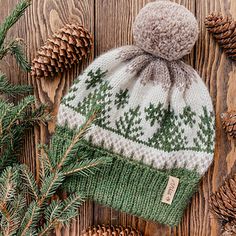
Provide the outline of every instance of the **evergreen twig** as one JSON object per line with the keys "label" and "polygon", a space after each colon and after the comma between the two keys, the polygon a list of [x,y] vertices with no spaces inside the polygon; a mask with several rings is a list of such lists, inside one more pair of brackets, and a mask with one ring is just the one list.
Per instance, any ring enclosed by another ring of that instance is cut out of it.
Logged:
{"label": "evergreen twig", "polygon": [[[33,235],[38,235],[43,236],[60,224],[67,225],[72,218],[76,217],[79,213],[78,208],[84,200],[85,193],[80,192],[69,195],[67,199],[63,200],[55,199],[57,192],[66,180],[67,175],[75,175],[79,174],[86,175],[93,173],[93,169],[97,170],[99,165],[105,164],[110,161],[106,158],[87,159],[81,156],[80,150],[80,146],[78,145],[96,117],[96,112],[93,112],[88,118],[84,124],[77,131],[68,127],[58,127],[49,145],[41,147],[48,152],[40,158],[44,161],[45,156],[47,161],[53,169],[52,171],[47,171],[48,165],[41,165],[45,174],[41,176],[40,183],[37,184],[33,175],[30,171],[27,166],[21,165],[17,170],[9,167],[5,170],[0,178],[0,216],[4,216],[7,222],[15,222],[7,226],[0,223],[0,232],[13,232],[20,236]],[[19,211],[20,204],[15,204],[14,215],[6,206],[12,206],[14,199],[18,199],[25,198],[25,192],[26,188],[32,197],[32,201],[28,206],[24,206],[24,211]],[[61,145],[63,140],[67,145],[65,149],[61,152]],[[4,236],[12,234],[3,233]],[[54,142],[59,140],[61,142]],[[21,187],[23,183],[24,188]],[[64,135],[62,136],[62,130]],[[73,162],[71,154],[73,156]],[[16,219],[22,219],[21,221]]]}
{"label": "evergreen twig", "polygon": [[75,135],[71,142],[71,143],[65,153],[60,160],[61,161],[57,164],[56,169],[61,169],[62,165],[64,164],[65,160],[68,156],[70,152],[71,152],[73,148],[78,142],[88,129],[93,121],[94,121],[96,117],[96,113],[95,113],[93,114],[92,114],[81,128],[78,133],[78,134]]}
{"label": "evergreen twig", "polygon": [[[46,105],[42,105],[37,108],[34,107],[35,101],[33,96],[29,95],[21,99],[16,105],[0,98],[0,236],[24,236],[35,235],[42,236],[46,235],[59,224],[66,225],[70,223],[70,220],[78,215],[78,207],[83,203],[85,192],[72,193],[66,200],[60,200],[58,194],[63,183],[67,180],[67,176],[80,175],[89,175],[101,165],[110,162],[107,158],[101,158],[89,159],[80,152],[80,147],[82,139],[95,119],[97,114],[97,109],[89,115],[85,123],[78,129],[71,129],[67,126],[63,127],[57,127],[56,131],[49,145],[42,146],[44,153],[41,158],[40,174],[41,173],[39,184],[35,179],[28,167],[24,165],[18,165],[11,167],[6,165],[13,165],[13,156],[15,160],[19,152],[23,135],[25,130],[34,125],[39,123],[45,123],[52,118],[46,111],[47,109]],[[5,20],[0,27],[0,61],[7,54],[12,54],[16,59],[21,68],[28,71],[30,68],[24,55],[22,48],[21,40],[16,39],[6,43],[5,39],[8,31],[24,13],[26,9],[30,4],[30,0],[21,0],[14,10]],[[5,75],[0,74],[0,93],[13,96],[18,95],[22,95],[31,91],[31,87],[23,85],[13,85],[8,82]],[[29,199],[27,192],[32,196]]]}
{"label": "evergreen twig", "polygon": [[15,57],[16,61],[18,64],[24,71],[29,72],[31,71],[31,66],[28,62],[24,54],[23,49],[22,41],[21,39],[17,39],[13,41],[9,48],[9,52]]}
{"label": "evergreen twig", "polygon": [[27,93],[32,92],[32,87],[28,85],[13,85],[8,82],[6,77],[5,75],[0,73],[0,93],[2,94],[6,94],[12,96],[18,95],[22,95]]}
{"label": "evergreen twig", "polygon": [[10,15],[4,20],[0,27],[0,49],[3,45],[4,41],[6,37],[6,35],[10,28],[19,20],[26,10],[31,3],[31,1],[29,0],[22,0],[21,2],[17,4],[17,5]]}

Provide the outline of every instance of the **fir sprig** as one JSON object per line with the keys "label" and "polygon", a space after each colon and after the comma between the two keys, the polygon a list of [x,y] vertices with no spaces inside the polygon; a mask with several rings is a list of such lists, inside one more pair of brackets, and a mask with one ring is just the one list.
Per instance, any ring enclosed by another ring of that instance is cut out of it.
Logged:
{"label": "fir sprig", "polygon": [[9,48],[8,49],[11,54],[15,57],[16,61],[18,64],[24,71],[29,72],[31,71],[31,66],[27,60],[24,54],[23,50],[23,46],[22,39],[17,39],[12,41]]}
{"label": "fir sprig", "polygon": [[12,96],[19,95],[23,95],[27,93],[32,92],[32,87],[28,85],[14,85],[9,83],[6,77],[6,75],[0,73],[0,94],[4,94]]}
{"label": "fir sprig", "polygon": [[81,161],[73,163],[69,165],[65,166],[65,168],[63,168],[63,173],[65,176],[78,175],[89,176],[89,175],[94,173],[94,171],[98,170],[98,167],[102,165],[105,161],[106,162],[110,160],[104,157],[102,158],[97,158],[81,160]]}
{"label": "fir sprig", "polygon": [[[60,195],[62,185],[67,181],[67,177],[81,174],[86,176],[93,173],[93,171],[98,169],[100,165],[107,164],[110,160],[104,157],[92,159],[84,156],[80,148],[83,137],[88,131],[97,114],[97,108],[89,115],[85,122],[81,127],[72,129],[67,126],[63,127],[57,127],[56,131],[49,145],[42,145],[42,155],[40,158],[40,180],[36,179],[27,166],[21,165],[10,167],[9,164],[13,165],[13,160],[19,155],[23,136],[25,130],[38,123],[45,123],[51,118],[45,110],[48,110],[46,106],[42,105],[37,108],[34,107],[35,100],[33,96],[27,96],[16,104],[0,99],[0,236],[30,236],[35,235],[42,236],[46,235],[59,224],[66,225],[70,223],[70,220],[78,215],[78,207],[83,203],[85,192],[80,192],[69,195],[67,199],[61,200]],[[30,0],[22,0],[0,26],[0,61],[8,53],[12,54],[16,59],[20,67],[26,71],[30,68],[23,53],[21,40],[17,39],[5,42],[5,39],[8,31],[24,13],[26,9],[30,4]],[[0,74],[0,93],[13,96],[30,92],[31,88],[29,86],[11,85],[7,80],[5,75]]]}
{"label": "fir sprig", "polygon": [[24,13],[25,11],[31,3],[31,1],[29,0],[22,0],[16,7],[8,17],[7,16],[1,25],[0,28],[0,46],[1,48],[3,44],[6,37],[7,33],[10,29],[21,17]]}
{"label": "fir sprig", "polygon": [[38,106],[40,107],[32,111],[32,107],[35,102],[34,96],[28,96],[23,99],[17,104],[10,103],[2,100],[0,100],[0,171],[5,168],[8,164],[13,163],[16,159],[18,153],[21,148],[22,137],[26,129],[27,129],[38,123],[45,122],[50,119],[50,115],[47,113],[43,113],[43,109],[45,109],[44,105]]}
{"label": "fir sprig", "polygon": [[7,33],[12,26],[17,22],[24,13],[28,7],[31,3],[31,1],[29,0],[22,0],[21,2],[17,4],[17,5],[10,15],[6,18],[0,26],[0,60],[1,60],[9,53],[10,53],[15,57],[18,64],[24,71],[30,71],[30,65],[27,60],[24,54],[22,46],[22,40],[20,39],[14,39],[7,42],[5,42]]}
{"label": "fir sprig", "polygon": [[[21,150],[21,145],[23,138],[24,131],[39,122],[45,122],[49,119],[48,115],[42,112],[45,106],[43,105],[36,109],[32,109],[35,102],[33,96],[28,96],[23,99],[17,104],[11,103],[6,100],[7,96],[23,95],[33,91],[30,85],[14,85],[9,82],[4,74],[0,72],[0,146],[0,171],[4,169],[8,165],[14,163]],[[30,0],[21,0],[9,16],[5,18],[5,19],[0,26],[0,60],[2,60],[6,54],[10,54],[15,57],[20,67],[24,70],[29,71],[30,67],[23,52],[22,45],[23,45],[22,40],[17,38],[6,41],[6,37],[9,30],[20,18],[30,4]]]}
{"label": "fir sprig", "polygon": [[20,198],[21,197],[16,197],[17,188],[19,175],[18,174],[17,169],[11,167],[7,167],[2,173],[0,179],[0,187],[1,191],[0,198],[0,209],[1,215],[0,228],[0,232],[2,232],[2,235],[14,235],[20,222],[20,219],[19,215],[21,211],[22,207],[24,207],[25,201]]}
{"label": "fir sprig", "polygon": [[[87,159],[80,150],[80,145],[83,138],[89,129],[96,117],[97,111],[91,113],[83,125],[77,129],[71,129],[67,126],[57,128],[55,133],[51,140],[49,145],[43,145],[42,149],[44,153],[41,158],[41,178],[38,184],[27,166],[22,165],[17,168],[8,167],[2,174],[0,178],[0,218],[5,219],[0,224],[0,230],[4,236],[9,235],[21,235],[19,236],[34,235],[43,236],[60,224],[65,225],[69,224],[71,219],[79,215],[78,208],[85,199],[86,192],[76,192],[70,195],[64,200],[59,200],[59,192],[62,190],[61,187],[66,181],[68,176],[93,174],[93,170],[98,170],[101,165],[109,163],[110,160],[104,157],[101,158]],[[19,203],[19,199],[25,199],[25,192],[31,193],[31,201],[28,205]],[[7,206],[14,206],[12,209]]]}

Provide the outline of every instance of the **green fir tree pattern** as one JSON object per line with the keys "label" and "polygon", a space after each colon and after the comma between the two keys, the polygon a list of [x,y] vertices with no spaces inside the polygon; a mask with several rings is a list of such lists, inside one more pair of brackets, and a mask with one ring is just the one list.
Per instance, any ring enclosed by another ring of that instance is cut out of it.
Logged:
{"label": "green fir tree pattern", "polygon": [[126,138],[129,138],[134,140],[138,140],[138,138],[144,134],[142,130],[142,126],[140,125],[142,120],[141,117],[140,106],[135,107],[137,108],[130,108],[129,111],[125,112],[124,113],[115,123],[116,124],[117,132],[122,135]]}
{"label": "green fir tree pattern", "polygon": [[128,89],[122,90],[121,88],[119,92],[119,94],[118,92],[115,96],[115,102],[114,102],[117,107],[117,109],[124,108],[125,104],[128,104],[129,95],[128,93]]}
{"label": "green fir tree pattern", "polygon": [[197,138],[194,138],[194,142],[195,146],[193,149],[194,149],[197,151],[205,151],[209,153],[212,153],[214,150],[214,124],[215,124],[213,112],[209,112],[205,106],[203,108],[203,115],[200,116],[201,122],[197,125],[199,125],[199,130],[197,133]]}
{"label": "green fir tree pattern", "polygon": [[61,102],[62,104],[66,105],[70,102],[74,100],[76,96],[75,93],[75,91],[76,93],[78,89],[79,88],[75,87],[72,86],[69,90],[68,95],[63,98]]}
{"label": "green fir tree pattern", "polygon": [[150,125],[153,126],[154,126],[156,122],[159,123],[163,120],[164,114],[165,116],[166,111],[163,106],[163,104],[159,102],[157,105],[155,105],[152,103],[151,102],[148,108],[147,106],[144,110],[146,114],[146,117],[145,117],[147,121],[150,121]]}
{"label": "green fir tree pattern", "polygon": [[87,89],[88,91],[88,89],[96,87],[98,83],[99,84],[102,83],[103,79],[106,75],[108,71],[102,71],[101,68],[98,68],[94,73],[93,70],[90,70],[87,75],[90,77],[84,82],[87,84],[86,90]]}
{"label": "green fir tree pattern", "polygon": [[185,148],[188,142],[187,143],[187,138],[184,134],[184,128],[181,127],[182,125],[180,121],[178,121],[178,116],[175,115],[174,112],[169,110],[164,117],[165,121],[162,125],[160,129],[157,130],[151,138],[149,138],[149,145],[162,150],[167,151],[171,151],[183,149]]}
{"label": "green fir tree pattern", "polygon": [[190,106],[186,106],[184,109],[182,114],[180,114],[180,117],[183,121],[185,125],[189,125],[192,129],[193,128],[193,124],[197,123],[195,122],[197,121],[193,118],[196,116],[196,113],[192,111]]}
{"label": "green fir tree pattern", "polygon": [[89,93],[87,97],[86,97],[80,102],[78,104],[76,108],[76,111],[86,116],[93,110],[95,106],[99,105],[101,107],[101,111],[98,116],[95,123],[101,126],[105,127],[109,125],[110,124],[109,117],[110,117],[109,113],[111,109],[110,105],[112,102],[110,98],[112,96],[111,91],[111,87],[106,80],[100,86],[93,91]]}

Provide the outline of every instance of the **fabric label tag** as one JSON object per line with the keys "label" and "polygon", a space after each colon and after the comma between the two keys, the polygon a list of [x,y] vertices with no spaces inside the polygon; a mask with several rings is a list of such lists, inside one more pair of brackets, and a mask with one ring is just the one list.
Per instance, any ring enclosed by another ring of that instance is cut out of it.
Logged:
{"label": "fabric label tag", "polygon": [[162,198],[162,202],[170,205],[172,202],[176,191],[179,183],[179,178],[173,177],[174,176],[169,176],[169,179],[166,187]]}

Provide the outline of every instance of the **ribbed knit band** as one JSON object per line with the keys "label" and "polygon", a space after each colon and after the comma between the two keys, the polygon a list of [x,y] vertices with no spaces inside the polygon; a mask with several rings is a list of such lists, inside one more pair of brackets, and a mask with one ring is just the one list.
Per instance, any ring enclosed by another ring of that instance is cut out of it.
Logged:
{"label": "ribbed knit band", "polygon": [[[200,177],[195,171],[190,171],[186,169],[157,170],[132,160],[128,160],[105,150],[91,146],[89,143],[85,142],[81,144],[81,152],[88,157],[97,157],[106,156],[112,158],[112,164],[104,167],[93,175],[86,177],[76,177],[76,180],[70,181],[64,186],[69,192],[81,190],[86,191],[90,198],[101,204],[106,205],[118,210],[144,218],[173,226],[178,224],[191,197],[195,191]],[[170,175],[179,178],[180,182],[171,205],[161,202],[162,197]]]}

